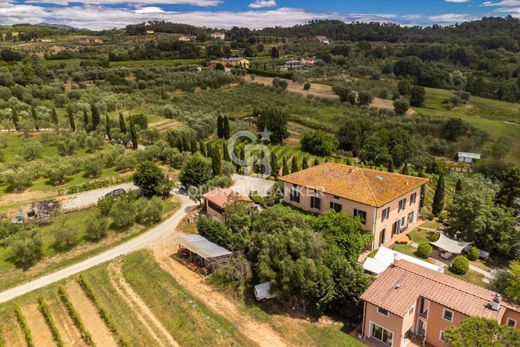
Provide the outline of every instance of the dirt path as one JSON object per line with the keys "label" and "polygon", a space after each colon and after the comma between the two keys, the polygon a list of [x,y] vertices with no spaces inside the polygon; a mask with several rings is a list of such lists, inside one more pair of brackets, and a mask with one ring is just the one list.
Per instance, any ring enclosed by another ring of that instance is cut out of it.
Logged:
{"label": "dirt path", "polygon": [[[125,279],[122,273],[120,260],[116,260],[108,266],[110,278],[115,289],[120,296],[125,299],[129,306],[136,315],[139,320],[157,342],[159,346],[170,346],[179,347],[177,343],[168,331],[156,317],[147,305],[142,300]],[[157,335],[156,330],[161,333]]]}
{"label": "dirt path", "polygon": [[65,307],[60,300],[57,300],[51,304],[49,304],[51,313],[54,318],[57,327],[60,332],[63,341],[66,346],[81,347],[87,347],[87,344],[83,340],[80,331],[76,328]]}
{"label": "dirt path", "polygon": [[35,347],[54,347],[55,343],[53,339],[52,334],[43,316],[39,310],[37,304],[33,304],[22,307],[22,312],[25,317],[32,335]]}
{"label": "dirt path", "polygon": [[2,329],[3,336],[4,342],[3,340],[5,346],[20,347],[25,347],[26,345],[21,329],[13,316],[9,323],[1,322],[0,329]]}
{"label": "dirt path", "polygon": [[204,279],[170,257],[176,248],[175,244],[167,247],[163,246],[152,249],[155,260],[160,264],[162,268],[173,276],[177,282],[212,310],[218,314],[224,317],[234,324],[241,333],[258,345],[271,347],[288,345],[279,334],[278,334],[266,323],[259,322],[249,316],[242,313],[234,302],[204,282]]}
{"label": "dirt path", "polygon": [[[332,87],[328,85],[313,83],[311,84],[311,88],[308,90],[304,90],[303,86],[291,80],[287,80],[288,84],[288,91],[306,96],[311,95],[329,99],[337,100],[338,96],[332,91]],[[393,111],[393,101],[380,98],[374,97],[370,107],[389,110]],[[245,76],[244,79],[249,82],[259,83],[267,86],[271,86],[273,78],[260,76],[255,76],[255,80],[251,80],[249,76]],[[411,108],[406,114],[409,115],[416,113]]]}
{"label": "dirt path", "polygon": [[71,301],[82,319],[86,329],[91,333],[94,343],[98,346],[110,346],[117,347],[117,344],[115,340],[102,319],[99,315],[95,307],[85,294],[77,282],[71,281],[65,285]]}

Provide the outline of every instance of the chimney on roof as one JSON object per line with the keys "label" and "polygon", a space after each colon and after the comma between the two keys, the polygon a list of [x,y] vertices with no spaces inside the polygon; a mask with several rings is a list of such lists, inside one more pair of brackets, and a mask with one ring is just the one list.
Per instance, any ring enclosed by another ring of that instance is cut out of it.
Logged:
{"label": "chimney on roof", "polygon": [[395,286],[395,289],[399,289],[401,285],[399,284],[401,283],[397,283]]}
{"label": "chimney on roof", "polygon": [[491,303],[491,309],[495,311],[499,311],[501,306],[502,298],[500,294],[497,293],[496,292],[492,302]]}

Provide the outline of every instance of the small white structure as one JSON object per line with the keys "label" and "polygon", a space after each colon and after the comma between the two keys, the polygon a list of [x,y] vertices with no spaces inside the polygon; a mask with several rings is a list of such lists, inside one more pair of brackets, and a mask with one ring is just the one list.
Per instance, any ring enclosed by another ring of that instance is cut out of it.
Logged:
{"label": "small white structure", "polygon": [[376,254],[373,258],[367,258],[362,266],[364,270],[375,274],[379,274],[383,272],[396,260],[405,260],[428,269],[441,273],[444,271],[442,267],[438,266],[422,260],[393,250],[383,246],[381,246]]}
{"label": "small white structure", "polygon": [[442,234],[440,234],[439,240],[430,243],[441,250],[441,256],[446,259],[450,258],[454,254],[462,254],[463,250],[472,244],[472,242],[464,242],[453,240],[449,238]]}
{"label": "small white structure", "polygon": [[271,286],[270,282],[265,282],[260,284],[259,284],[254,287],[254,294],[257,300],[260,301],[271,299],[277,296],[276,294],[272,293],[271,292]]}
{"label": "small white structure", "polygon": [[457,156],[458,162],[471,163],[481,159],[481,154],[477,153],[465,152],[458,152]]}
{"label": "small white structure", "polygon": [[320,35],[315,37],[317,41],[318,40],[321,43],[325,44],[330,45],[330,39],[326,36],[322,36]]}
{"label": "small white structure", "polygon": [[216,39],[225,40],[226,34],[222,32],[215,32],[210,35],[212,39]]}

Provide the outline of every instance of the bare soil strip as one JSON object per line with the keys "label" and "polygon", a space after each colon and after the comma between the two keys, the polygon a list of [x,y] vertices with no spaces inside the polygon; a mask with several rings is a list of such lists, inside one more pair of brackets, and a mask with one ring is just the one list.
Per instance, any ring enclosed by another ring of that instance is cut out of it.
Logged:
{"label": "bare soil strip", "polygon": [[117,343],[102,319],[99,315],[96,308],[84,293],[79,284],[72,280],[71,282],[67,283],[65,287],[70,297],[72,303],[78,312],[82,319],[86,329],[91,333],[94,342],[97,346],[110,347],[108,346],[118,347]]}
{"label": "bare soil strip", "polygon": [[32,334],[34,342],[35,347],[53,347],[56,345],[53,339],[52,334],[43,316],[39,310],[37,304],[31,304],[21,308]]}
{"label": "bare soil strip", "polygon": [[162,247],[153,250],[153,256],[163,269],[172,275],[177,282],[208,307],[216,313],[223,316],[236,326],[239,331],[248,338],[260,346],[272,347],[289,345],[272,328],[269,324],[256,321],[255,319],[243,313],[238,309],[237,305],[221,293],[213,288],[208,284],[204,282],[204,279],[170,257],[176,247]]}
{"label": "bare soil strip", "polygon": [[49,305],[50,307],[51,313],[55,321],[57,327],[60,332],[63,341],[66,346],[81,347],[85,347],[89,346],[83,341],[80,331],[76,328],[65,307],[61,301],[57,299]]}
{"label": "bare soil strip", "polygon": [[[122,273],[120,260],[116,260],[110,264],[108,268],[110,277],[114,287],[117,292],[128,304],[131,309],[145,328],[149,331],[150,335],[156,340],[159,346],[171,346],[178,347],[178,344],[149,308],[142,300],[125,279]],[[156,334],[157,330],[161,334]]]}
{"label": "bare soil strip", "polygon": [[26,345],[23,335],[22,331],[17,322],[15,322],[15,318],[13,317],[7,325],[2,322],[2,326],[0,328],[2,329],[4,341],[3,341],[5,346],[16,347],[25,347]]}

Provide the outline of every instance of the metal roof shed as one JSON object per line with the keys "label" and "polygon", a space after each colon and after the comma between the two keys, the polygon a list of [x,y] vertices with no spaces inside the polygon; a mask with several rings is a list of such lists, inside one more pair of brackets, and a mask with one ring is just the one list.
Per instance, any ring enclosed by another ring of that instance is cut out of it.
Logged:
{"label": "metal roof shed", "polygon": [[232,252],[212,242],[200,235],[187,235],[179,237],[179,244],[187,249],[192,252],[207,260],[227,256],[232,254]]}

